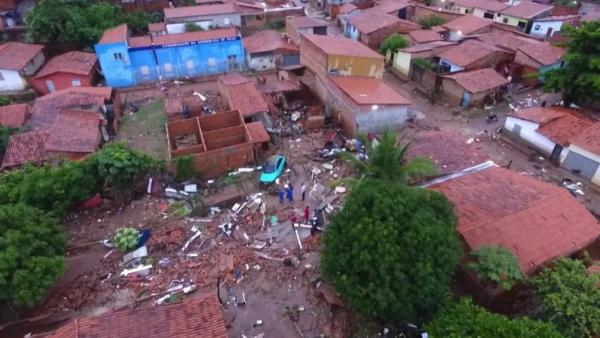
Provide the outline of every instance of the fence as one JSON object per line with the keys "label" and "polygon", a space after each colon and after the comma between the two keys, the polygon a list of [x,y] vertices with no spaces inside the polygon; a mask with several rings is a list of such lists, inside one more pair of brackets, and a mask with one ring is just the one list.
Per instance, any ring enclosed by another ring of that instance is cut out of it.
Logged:
{"label": "fence", "polygon": [[220,62],[214,62],[210,63],[206,62],[197,63],[189,62],[182,64],[175,64],[173,65],[163,64],[152,69],[149,67],[141,67],[135,70],[135,76],[138,83],[147,83],[154,82],[160,79],[163,80],[188,80],[194,78],[200,78],[207,77],[234,72],[241,72],[245,70],[245,64],[241,62],[225,61]]}

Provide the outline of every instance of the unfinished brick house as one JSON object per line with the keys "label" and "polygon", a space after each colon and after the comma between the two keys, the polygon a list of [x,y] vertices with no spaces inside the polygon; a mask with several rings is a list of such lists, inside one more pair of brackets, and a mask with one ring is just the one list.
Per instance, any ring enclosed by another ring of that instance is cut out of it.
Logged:
{"label": "unfinished brick house", "polygon": [[[243,166],[254,165],[262,160],[260,148],[271,140],[261,122],[254,122],[246,124],[240,112],[234,109],[233,111],[224,112],[171,122],[166,125],[169,159],[171,161],[178,157],[190,155],[193,160],[197,171],[206,177],[214,177]],[[171,167],[175,170],[174,162]]]}

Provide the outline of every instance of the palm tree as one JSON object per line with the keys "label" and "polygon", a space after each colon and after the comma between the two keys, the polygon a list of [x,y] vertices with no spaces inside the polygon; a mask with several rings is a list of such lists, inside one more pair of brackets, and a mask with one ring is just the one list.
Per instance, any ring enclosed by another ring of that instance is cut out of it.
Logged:
{"label": "palm tree", "polygon": [[402,145],[398,142],[396,134],[392,129],[385,129],[382,134],[379,142],[370,142],[365,143],[367,157],[367,161],[362,161],[351,153],[343,152],[339,155],[345,160],[353,166],[357,173],[359,178],[343,179],[351,185],[366,179],[377,179],[389,181],[402,185],[407,185],[420,179],[430,176],[435,175],[437,172],[435,165],[431,160],[423,158],[415,158],[411,160],[406,159],[406,153],[410,144],[409,143]]}

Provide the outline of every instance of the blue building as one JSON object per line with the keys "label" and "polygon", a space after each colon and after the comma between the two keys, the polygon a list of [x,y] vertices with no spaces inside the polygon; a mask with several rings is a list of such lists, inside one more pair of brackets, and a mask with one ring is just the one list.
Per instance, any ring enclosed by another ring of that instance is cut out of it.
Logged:
{"label": "blue building", "polygon": [[148,82],[209,75],[242,70],[244,65],[244,50],[239,32],[233,28],[153,36],[128,37],[127,25],[120,25],[105,32],[95,49],[107,86],[116,87],[126,87]]}

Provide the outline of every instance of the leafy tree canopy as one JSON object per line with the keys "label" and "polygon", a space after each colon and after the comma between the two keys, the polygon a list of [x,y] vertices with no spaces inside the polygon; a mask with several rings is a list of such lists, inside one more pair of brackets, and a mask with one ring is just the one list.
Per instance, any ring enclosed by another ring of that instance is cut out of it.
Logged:
{"label": "leafy tree canopy", "polygon": [[585,22],[579,27],[564,25],[561,30],[561,34],[565,35],[568,42],[566,45],[567,51],[564,57],[565,63],[564,67],[551,70],[544,74],[544,81],[546,90],[562,90],[565,104],[569,104],[575,101],[580,102],[600,101],[600,21],[593,21],[591,22]]}
{"label": "leafy tree canopy", "polygon": [[421,18],[418,22],[424,29],[429,29],[432,27],[441,25],[447,22],[446,21],[443,17],[438,16],[434,14],[432,14]]}
{"label": "leafy tree canopy", "polygon": [[491,313],[484,309],[473,304],[470,299],[462,299],[461,301],[448,307],[433,321],[425,326],[425,328],[431,338],[517,338],[560,338],[562,337],[552,324],[534,320],[525,317],[513,319],[512,320],[502,315]]}
{"label": "leafy tree canopy", "polygon": [[44,0],[39,2],[27,16],[27,29],[26,38],[30,41],[40,43],[67,42],[76,44],[79,48],[90,47],[98,41],[106,29],[114,27],[127,22],[133,31],[145,30],[152,17],[147,13],[140,11],[135,11],[131,13],[125,13],[118,6],[104,2],[49,0]]}
{"label": "leafy tree canopy", "polygon": [[581,261],[563,258],[555,262],[553,268],[548,268],[532,280],[537,295],[541,300],[544,311],[544,318],[556,325],[559,331],[568,337],[576,338],[591,337],[600,335],[600,288],[598,287],[599,275],[587,275],[585,266]]}
{"label": "leafy tree canopy", "polygon": [[473,251],[472,254],[476,260],[467,266],[475,272],[479,279],[483,281],[489,281],[501,286],[507,290],[511,289],[514,284],[523,279],[523,277],[516,257],[506,248],[496,245],[483,246]]}
{"label": "leafy tree canopy", "polygon": [[0,299],[21,305],[33,306],[44,298],[46,291],[62,274],[64,267],[64,251],[66,243],[54,218],[50,217],[38,209],[21,204],[0,205]]}
{"label": "leafy tree canopy", "polygon": [[426,321],[434,315],[448,294],[453,274],[462,252],[455,228],[456,219],[451,205],[444,196],[436,192],[418,188],[409,188],[391,184],[387,181],[370,181],[354,188],[344,206],[333,218],[324,235],[324,247],[321,256],[324,275],[344,298],[349,306],[366,317],[393,324]]}
{"label": "leafy tree canopy", "polygon": [[408,47],[409,44],[407,40],[403,37],[396,33],[387,37],[383,42],[380,48],[380,53],[385,55],[389,49],[392,53],[397,51],[399,49],[403,48]]}

